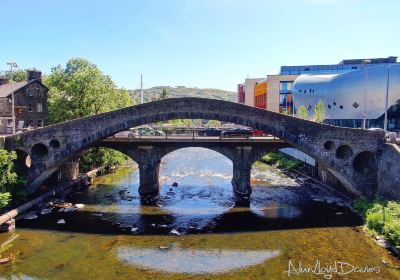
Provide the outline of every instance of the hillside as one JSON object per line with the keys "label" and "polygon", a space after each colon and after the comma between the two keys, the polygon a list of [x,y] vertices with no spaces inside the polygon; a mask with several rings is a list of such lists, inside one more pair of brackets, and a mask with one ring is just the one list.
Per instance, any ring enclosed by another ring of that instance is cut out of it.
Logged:
{"label": "hillside", "polygon": [[[236,93],[218,89],[213,89],[207,88],[203,89],[199,88],[190,88],[182,86],[173,87],[167,86],[158,86],[153,88],[144,89],[144,98],[145,102],[155,100],[157,100],[164,89],[166,89],[167,98],[186,97],[197,97],[215,99],[236,102]],[[135,90],[129,90],[130,96],[131,94],[136,104],[140,103],[141,96],[140,93],[140,88]]]}

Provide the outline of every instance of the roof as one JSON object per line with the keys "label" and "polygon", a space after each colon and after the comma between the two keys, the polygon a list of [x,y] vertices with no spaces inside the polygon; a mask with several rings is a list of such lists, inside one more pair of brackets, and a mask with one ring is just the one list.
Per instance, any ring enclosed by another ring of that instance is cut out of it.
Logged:
{"label": "roof", "polygon": [[20,82],[8,83],[1,85],[0,86],[0,97],[8,97],[11,93],[13,91],[15,92],[28,84],[28,81],[22,81]]}
{"label": "roof", "polygon": [[368,62],[373,64],[380,63],[396,63],[397,61],[397,57],[395,56],[390,56],[386,58],[378,58],[360,59],[347,59],[343,60],[338,64],[362,64],[366,62],[364,61],[370,61]]}
{"label": "roof", "polygon": [[15,92],[29,84],[34,83],[32,82],[37,82],[40,84],[45,87],[39,80],[32,80],[28,81],[24,81],[9,83],[1,85],[0,86],[0,98],[4,98],[10,96],[12,91],[14,91]]}

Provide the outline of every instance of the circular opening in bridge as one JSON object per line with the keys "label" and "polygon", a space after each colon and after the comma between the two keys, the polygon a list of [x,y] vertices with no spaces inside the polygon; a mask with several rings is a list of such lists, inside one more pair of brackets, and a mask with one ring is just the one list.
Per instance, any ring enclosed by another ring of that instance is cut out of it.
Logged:
{"label": "circular opening in bridge", "polygon": [[15,150],[17,158],[14,161],[14,167],[17,174],[25,174],[30,166],[31,166],[31,159],[29,155],[24,151],[20,150]]}
{"label": "circular opening in bridge", "polygon": [[38,143],[34,145],[31,150],[31,156],[32,160],[38,160],[42,159],[47,156],[48,152],[48,151],[47,147],[43,144],[42,143]]}
{"label": "circular opening in bridge", "polygon": [[341,145],[336,151],[336,157],[340,159],[346,160],[351,158],[353,154],[353,150],[347,145]]}
{"label": "circular opening in bridge", "polygon": [[375,156],[372,152],[368,151],[363,151],[365,152],[362,152],[357,155],[356,156],[353,161],[353,166],[356,172],[364,176],[368,176],[372,175],[376,173],[377,165]]}
{"label": "circular opening in bridge", "polygon": [[326,143],[325,141],[324,148],[327,150],[333,150],[335,147],[335,145],[333,141],[327,141]]}
{"label": "circular opening in bridge", "polygon": [[51,140],[49,144],[50,144],[50,146],[54,149],[56,149],[60,147],[60,142],[56,139],[52,139],[54,140]]}

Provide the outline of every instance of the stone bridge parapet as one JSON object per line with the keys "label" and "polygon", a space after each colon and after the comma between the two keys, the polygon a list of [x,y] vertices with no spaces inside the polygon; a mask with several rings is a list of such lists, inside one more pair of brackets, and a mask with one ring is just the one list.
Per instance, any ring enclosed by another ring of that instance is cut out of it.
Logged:
{"label": "stone bridge parapet", "polygon": [[16,150],[20,157],[31,156],[32,163],[28,170],[28,190],[33,191],[66,162],[72,159],[98,142],[120,131],[145,124],[174,119],[213,119],[246,126],[262,130],[279,138],[316,159],[318,163],[340,175],[343,183],[349,191],[359,196],[363,195],[370,196],[377,192],[377,173],[379,162],[377,156],[380,152],[384,143],[384,132],[330,126],[240,104],[225,101],[199,98],[173,98],[141,104],[105,113],[53,125],[6,138],[5,147],[10,150]]}

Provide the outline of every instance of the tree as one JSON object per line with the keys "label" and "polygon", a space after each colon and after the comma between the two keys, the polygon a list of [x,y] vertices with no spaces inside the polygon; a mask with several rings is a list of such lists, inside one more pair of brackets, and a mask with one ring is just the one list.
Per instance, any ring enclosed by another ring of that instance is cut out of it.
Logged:
{"label": "tree", "polygon": [[298,112],[299,116],[303,119],[308,119],[308,112],[304,105],[301,105],[298,110],[299,114]]}
{"label": "tree", "polygon": [[210,120],[207,122],[207,126],[210,127],[219,127],[221,126],[221,122],[217,120]]}
{"label": "tree", "polygon": [[[102,73],[95,64],[93,64],[85,59],[77,58],[68,60],[65,68],[59,65],[51,70],[51,74],[44,78],[44,83],[49,89],[49,119],[50,123],[56,123],[69,120],[110,111],[132,105],[133,101],[128,92],[124,89],[117,88],[109,76]],[[100,148],[88,151],[83,158],[83,163],[81,167],[85,166],[98,167],[119,163],[121,156],[116,151]]]}
{"label": "tree", "polygon": [[322,100],[319,100],[315,107],[314,112],[314,120],[317,122],[323,122],[325,118],[325,108],[323,103]]}
{"label": "tree", "polygon": [[7,79],[11,81],[17,82],[27,80],[27,71],[25,70],[14,70],[13,72],[9,71],[4,71],[0,76]]}
{"label": "tree", "polygon": [[160,100],[167,98],[167,92],[165,88],[164,88],[160,94],[159,99]]}
{"label": "tree", "polygon": [[73,119],[101,113],[132,105],[132,99],[126,90],[117,88],[109,76],[105,75],[99,70],[97,66],[82,58],[68,60],[65,69],[59,65],[51,70],[51,74],[44,78],[44,83],[49,89],[49,119],[51,123],[56,123]]}
{"label": "tree", "polygon": [[13,162],[16,158],[15,152],[9,152],[3,149],[0,149],[0,208],[7,206],[10,200],[11,196],[12,187],[17,183],[17,175],[14,170],[14,166]]}

